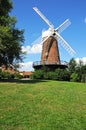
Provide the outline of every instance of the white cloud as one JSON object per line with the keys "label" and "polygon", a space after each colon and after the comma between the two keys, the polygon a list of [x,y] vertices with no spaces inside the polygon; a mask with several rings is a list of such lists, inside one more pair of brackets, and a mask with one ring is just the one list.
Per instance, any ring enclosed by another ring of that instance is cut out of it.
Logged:
{"label": "white cloud", "polygon": [[[42,45],[43,44],[39,43],[40,36],[33,44],[32,46],[27,45],[29,46],[22,46],[22,52],[25,52],[27,54],[36,54],[41,53],[42,49]],[[34,71],[34,70],[32,66],[33,62],[31,61],[29,62],[23,63],[19,63],[20,66],[19,71]]]}
{"label": "white cloud", "polygon": [[75,59],[78,64],[81,60],[84,66],[85,64],[86,66],[86,57],[81,57],[83,58],[77,58]]}
{"label": "white cloud", "polygon": [[22,52],[26,52],[28,54],[32,54],[36,53],[34,54],[41,53],[42,49],[42,44],[35,44],[31,46],[29,46],[29,45],[25,47],[26,46],[22,46]]}
{"label": "white cloud", "polygon": [[86,24],[86,18],[85,16],[84,21]]}
{"label": "white cloud", "polygon": [[33,62],[28,62],[24,63],[19,63],[20,66],[19,71],[34,71],[33,67],[32,66]]}

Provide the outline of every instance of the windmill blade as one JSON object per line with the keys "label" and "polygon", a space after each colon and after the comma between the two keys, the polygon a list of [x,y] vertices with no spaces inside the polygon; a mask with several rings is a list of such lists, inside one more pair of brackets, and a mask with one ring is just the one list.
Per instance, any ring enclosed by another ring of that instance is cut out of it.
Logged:
{"label": "windmill blade", "polygon": [[36,44],[40,44],[42,37],[43,36],[39,36],[36,40],[32,42],[32,45]]}
{"label": "windmill blade", "polygon": [[53,29],[54,27],[54,25],[50,23],[50,21],[41,13],[37,7],[33,7],[33,8],[38,15],[42,18],[49,27]]}
{"label": "windmill blade", "polygon": [[47,36],[44,38],[41,37],[43,36],[39,36],[35,41],[33,41],[32,45],[40,44],[41,46],[50,36],[51,35]]}
{"label": "windmill blade", "polygon": [[58,37],[61,42],[63,47],[72,55],[76,54],[75,53],[75,52],[71,47],[62,37],[62,36],[57,33],[57,39]]}
{"label": "windmill blade", "polygon": [[54,30],[60,33],[68,27],[71,23],[69,19],[68,19],[64,22],[57,28]]}

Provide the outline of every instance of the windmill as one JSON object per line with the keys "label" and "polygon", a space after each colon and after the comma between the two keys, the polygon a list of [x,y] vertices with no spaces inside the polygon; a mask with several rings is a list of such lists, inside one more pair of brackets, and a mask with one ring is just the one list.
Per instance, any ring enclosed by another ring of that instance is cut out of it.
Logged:
{"label": "windmill", "polygon": [[41,61],[39,62],[35,62],[33,65],[34,68],[38,68],[44,65],[50,66],[52,69],[52,67],[55,68],[59,67],[64,68],[68,66],[66,64],[62,64],[60,60],[59,50],[58,46],[58,42],[59,40],[61,44],[71,55],[75,54],[75,52],[71,47],[63,38],[60,34],[63,30],[67,28],[71,23],[69,19],[68,19],[62,23],[59,27],[55,28],[54,29],[54,25],[41,13],[37,7],[33,7],[34,10],[42,19],[49,27],[49,29],[45,31],[42,32],[42,48]]}

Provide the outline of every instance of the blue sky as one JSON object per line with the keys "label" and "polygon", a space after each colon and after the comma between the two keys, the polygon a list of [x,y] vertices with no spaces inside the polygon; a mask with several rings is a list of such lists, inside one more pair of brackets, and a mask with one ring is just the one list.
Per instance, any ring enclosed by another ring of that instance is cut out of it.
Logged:
{"label": "blue sky", "polygon": [[[38,15],[33,9],[34,6],[36,6],[48,19],[55,27],[55,28],[57,27],[63,22],[67,19],[69,18],[71,22],[71,25],[61,33],[61,35],[69,44],[76,52],[76,53],[73,57],[77,59],[80,58],[84,59],[85,63],[86,57],[86,0],[20,0],[12,0],[14,8],[13,9],[11,13],[12,16],[16,16],[17,18],[17,22],[16,26],[20,29],[24,29],[25,31],[24,35],[25,39],[23,50],[27,51],[27,54],[24,59],[24,63],[22,63],[23,67],[22,66],[21,70],[29,71],[33,70],[32,67],[32,62],[36,61],[40,61],[41,54],[40,51],[41,50],[39,45],[36,43],[33,44],[34,41],[40,36],[41,36],[41,31],[44,29],[48,29],[48,27],[46,24]],[[72,58],[60,45],[59,47],[61,60],[68,61]],[[36,44],[36,48],[34,50],[34,44]]]}

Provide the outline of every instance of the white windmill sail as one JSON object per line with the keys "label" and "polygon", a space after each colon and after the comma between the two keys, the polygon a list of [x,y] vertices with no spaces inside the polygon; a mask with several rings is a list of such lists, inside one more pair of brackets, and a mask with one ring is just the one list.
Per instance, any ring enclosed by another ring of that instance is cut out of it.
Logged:
{"label": "white windmill sail", "polygon": [[69,19],[68,19],[58,27],[55,29],[58,33],[60,33],[68,27],[71,23]]}
{"label": "white windmill sail", "polygon": [[33,7],[33,8],[37,13],[45,22],[46,24],[47,22],[47,24],[50,28],[54,28],[54,25],[50,23],[50,21],[41,13],[37,7]]}
{"label": "white windmill sail", "polygon": [[65,41],[61,35],[57,34],[57,38],[58,37],[60,41],[62,46],[72,55],[74,55],[76,53],[69,44]]}

